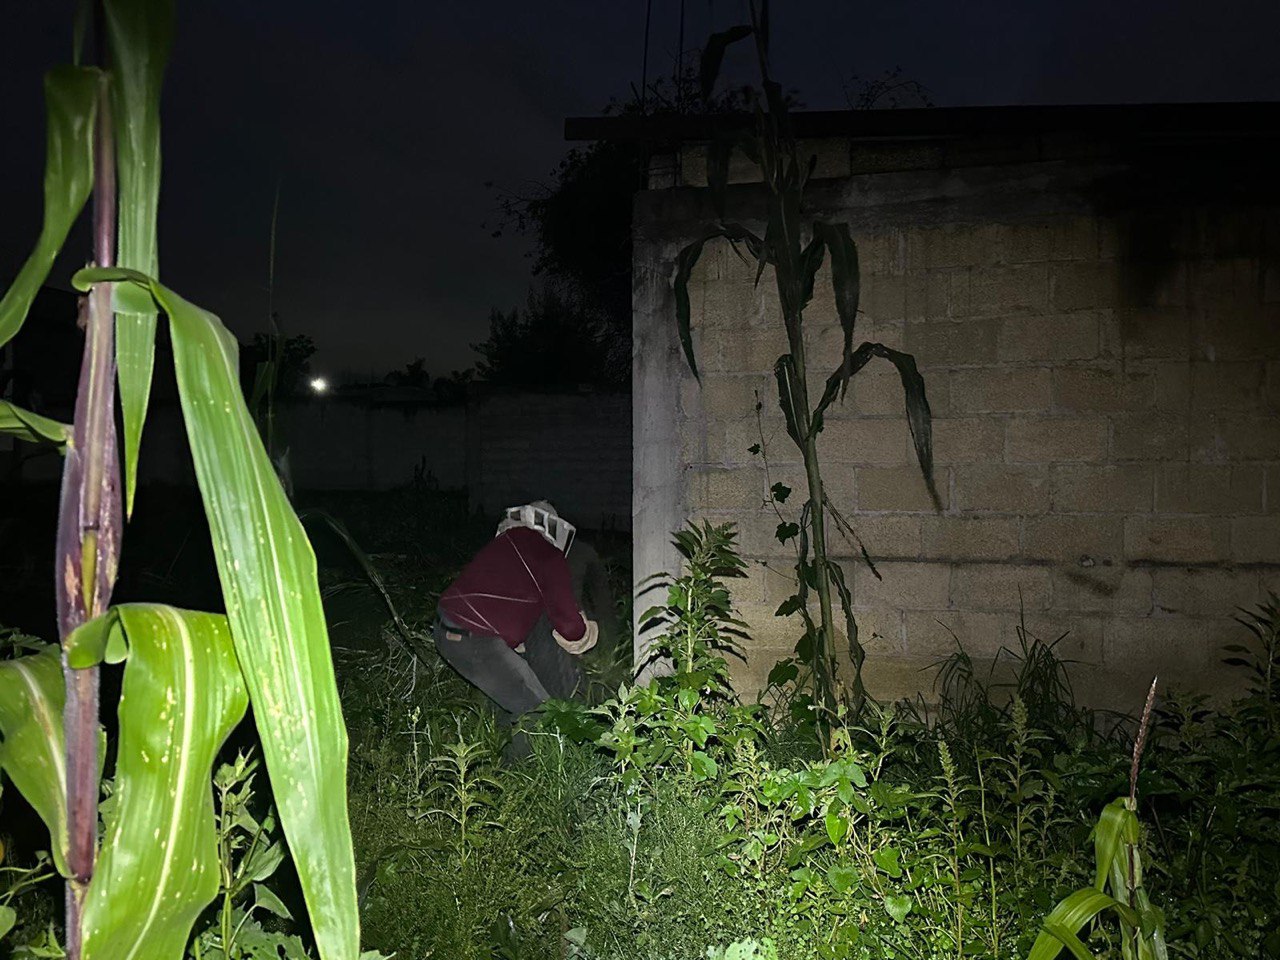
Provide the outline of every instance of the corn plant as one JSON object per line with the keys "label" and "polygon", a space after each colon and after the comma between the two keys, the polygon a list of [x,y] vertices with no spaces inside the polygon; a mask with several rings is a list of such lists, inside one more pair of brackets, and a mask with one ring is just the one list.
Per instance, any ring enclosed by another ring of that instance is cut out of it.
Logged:
{"label": "corn plant", "polygon": [[[101,0],[91,8],[98,65],[57,66],[45,78],[48,119],[44,222],[35,249],[0,302],[0,346],[18,332],[74,221],[92,196],[93,264],[71,278],[86,297],[84,350],[73,424],[55,424],[8,404],[0,412],[0,428],[23,439],[57,443],[65,455],[54,574],[60,642],[0,663],[0,767],[49,827],[53,863],[67,882],[66,951],[68,958],[181,957],[196,919],[219,891],[218,843],[210,777],[217,752],[252,702],[263,753],[322,959],[349,960],[357,956],[359,937],[354,864],[346,808],[346,739],[310,545],[271,466],[239,387],[237,343],[218,318],[182,298],[159,281],[156,224],[160,168],[159,101],[174,16],[172,0]],[[156,324],[160,313],[167,315],[182,413],[212,538],[226,613],[193,612],[155,604],[110,605],[125,524],[138,492],[137,467],[153,372]],[[103,761],[98,687],[100,665],[124,663],[112,803],[100,844],[97,819]],[[115,435],[117,382],[123,435]]]}
{"label": "corn plant", "polygon": [[[854,347],[860,281],[857,248],[847,224],[805,217],[804,194],[817,158],[803,158],[790,128],[786,99],[781,86],[771,77],[768,59],[768,0],[753,0],[748,5],[752,22],[712,36],[702,57],[701,83],[704,99],[709,101],[727,47],[751,36],[755,41],[761,88],[754,105],[754,124],[746,135],[712,139],[707,151],[707,180],[718,224],[678,253],[674,285],[678,334],[690,369],[698,377],[690,326],[689,279],[706,243],[718,237],[745,248],[756,263],[756,282],[772,266],[789,348],[775,363],[774,372],[787,433],[803,458],[808,494],[799,523],[779,527],[779,540],[798,538],[797,592],[783,608],[802,617],[806,629],[796,651],[812,671],[813,693],[828,717],[836,706],[835,626],[833,593],[841,605],[853,669],[851,693],[859,706],[864,699],[862,667],[865,657],[842,568],[829,559],[828,518],[848,534],[853,532],[824,491],[817,443],[828,409],[846,394],[850,379],[874,358],[888,359],[898,370],[905,394],[906,410],[921,471],[935,504],[940,503],[933,481],[931,417],[923,380],[912,356],[871,341]],[[804,312],[813,296],[817,272],[829,254],[836,309],[843,332],[842,358],[816,401],[809,395]],[[727,217],[728,160],[736,148],[761,169],[768,210],[763,235]],[[809,590],[817,593],[818,617],[816,623],[809,609]]]}
{"label": "corn plant", "polygon": [[1144,708],[1132,754],[1129,794],[1108,804],[1094,830],[1095,881],[1093,886],[1078,890],[1064,898],[1049,914],[1028,956],[1028,960],[1053,960],[1065,948],[1078,960],[1092,960],[1093,955],[1079,935],[1080,930],[1105,912],[1113,912],[1119,923],[1121,956],[1126,960],[1167,960],[1162,911],[1153,906],[1143,885],[1143,872],[1139,846],[1141,829],[1137,814],[1137,778],[1155,699],[1156,684],[1153,680]]}

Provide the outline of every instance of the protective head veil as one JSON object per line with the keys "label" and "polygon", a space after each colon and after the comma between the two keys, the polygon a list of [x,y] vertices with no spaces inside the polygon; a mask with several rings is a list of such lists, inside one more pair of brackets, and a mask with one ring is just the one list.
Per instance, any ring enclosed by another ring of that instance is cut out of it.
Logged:
{"label": "protective head veil", "polygon": [[560,550],[563,554],[567,555],[572,545],[577,528],[560,517],[553,506],[548,501],[538,500],[527,504],[507,508],[495,534],[499,535],[515,527],[522,526],[535,530]]}

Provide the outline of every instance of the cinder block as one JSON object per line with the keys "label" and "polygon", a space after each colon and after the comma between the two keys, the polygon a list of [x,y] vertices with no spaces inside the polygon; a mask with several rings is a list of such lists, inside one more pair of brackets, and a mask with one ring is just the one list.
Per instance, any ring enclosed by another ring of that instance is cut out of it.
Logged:
{"label": "cinder block", "polygon": [[1188,454],[1188,423],[1184,416],[1146,413],[1118,414],[1111,418],[1111,457],[1116,460],[1184,460]]}
{"label": "cinder block", "polygon": [[959,413],[1008,412],[1042,412],[1048,409],[1050,401],[1050,388],[1049,371],[1041,368],[987,367],[953,371],[950,376],[952,409]]}
{"label": "cinder block", "polygon": [[889,466],[906,464],[911,446],[910,430],[905,417],[871,419],[865,418],[826,421],[823,430],[818,439],[819,453],[824,462]]}
{"label": "cinder block", "polygon": [[1212,665],[1210,649],[1216,635],[1222,640],[1221,624],[1178,617],[1111,618],[1104,626],[1103,657],[1107,666],[1130,677],[1133,683],[1132,701],[1136,707],[1144,700],[1147,687],[1153,677],[1159,676],[1167,687],[1171,685],[1183,687],[1203,682],[1205,673]]}
{"label": "cinder block", "polygon": [[[900,377],[894,367],[887,363],[874,361],[857,373],[852,379],[845,403],[842,407],[839,402],[831,408],[835,415],[854,413],[861,415],[905,415],[905,401]],[[926,382],[926,392],[932,403],[931,388],[937,384],[939,378],[933,377]]]}
{"label": "cinder block", "polygon": [[1047,467],[1037,465],[1018,465],[995,463],[962,465],[954,468],[957,509],[963,511],[1033,514],[1048,511],[1050,502],[1050,487]]}
{"label": "cinder block", "polygon": [[1119,353],[1127,359],[1146,359],[1187,358],[1190,342],[1190,313],[1184,308],[1163,308],[1135,307],[1118,309],[1116,313]]}
{"label": "cinder block", "polygon": [[1191,398],[1193,408],[1199,410],[1217,410],[1252,411],[1264,408],[1264,365],[1259,361],[1247,362],[1196,362],[1191,364]]}
{"label": "cinder block", "polygon": [[1256,571],[1238,569],[1160,568],[1153,571],[1155,609],[1160,613],[1196,616],[1212,616],[1231,617],[1236,615],[1240,608],[1246,608],[1257,601],[1259,594],[1259,579]]}
{"label": "cinder block", "polygon": [[[771,373],[767,375],[719,375],[706,377],[699,392],[695,385],[693,390],[699,393],[700,408],[708,418],[726,421],[743,418],[755,418],[757,404],[771,405],[776,409],[776,387]],[[685,412],[690,413],[689,408],[685,406]]]}
{"label": "cinder block", "polygon": [[[921,518],[913,516],[850,514],[848,518],[859,539],[875,561],[899,559],[916,560],[921,556]],[[831,552],[850,557],[860,556],[858,545],[847,542],[843,535],[833,529],[830,538],[832,543]]]}
{"label": "cinder block", "polygon": [[939,418],[932,421],[931,428],[935,465],[999,461],[1002,456],[1004,444],[1004,422],[998,419],[986,417],[968,417],[964,418]]}
{"label": "cinder block", "polygon": [[1280,411],[1280,362],[1268,362],[1266,366],[1266,400],[1268,408],[1272,411]]}
{"label": "cinder block", "polygon": [[1041,263],[992,267],[972,267],[967,272],[954,274],[951,295],[952,316],[1006,316],[1016,314],[1044,313],[1048,307],[1048,265]]}
{"label": "cinder block", "polygon": [[1008,421],[1006,456],[1011,462],[1044,463],[1101,460],[1106,456],[1108,422],[1100,417],[1050,418],[1019,418]]}
{"label": "cinder block", "polygon": [[974,657],[993,657],[1002,647],[1016,646],[1015,619],[1007,613],[949,610],[932,611],[922,610],[907,610],[905,618],[905,645],[909,655],[920,658],[925,663],[935,662],[951,655],[961,647]]}
{"label": "cinder block", "polygon": [[1225,560],[1229,556],[1227,521],[1200,517],[1174,517],[1158,516],[1131,516],[1124,520],[1125,555],[1127,559],[1166,562],[1212,562]]}
{"label": "cinder block", "polygon": [[1106,308],[1121,305],[1118,270],[1114,262],[1095,262],[1085,261],[1052,265],[1049,277],[1050,301],[1054,310],[1059,311]]}
{"label": "cinder block", "polygon": [[1191,370],[1189,361],[1158,362],[1155,369],[1156,385],[1156,405],[1158,409],[1184,414],[1191,406]]}
{"label": "cinder block", "polygon": [[[884,607],[855,607],[853,613],[859,641],[867,657],[867,663],[886,657],[900,658],[904,653],[903,610]],[[834,648],[838,668],[851,667],[851,662],[848,656],[848,639],[843,612],[837,604],[835,614],[838,624],[836,641]],[[818,614],[816,598],[814,598],[813,615],[817,620]]]}
{"label": "cinder block", "polygon": [[1158,466],[1156,477],[1156,510],[1162,513],[1227,515],[1243,513],[1258,514],[1263,511],[1264,472],[1262,466],[1191,463],[1169,463]]}
{"label": "cinder block", "polygon": [[909,270],[905,275],[905,316],[908,321],[925,321],[947,319],[951,314],[951,298],[952,270]]}
{"label": "cinder block", "polygon": [[1016,556],[1019,548],[1018,521],[1011,518],[944,516],[922,517],[921,526],[923,555],[928,558],[942,560],[1008,560]]}
{"label": "cinder block", "polygon": [[1194,460],[1209,461],[1242,461],[1275,460],[1280,458],[1280,417],[1273,415],[1252,416],[1227,413],[1217,413],[1193,417],[1190,426],[1190,455]]}
{"label": "cinder block", "polygon": [[1154,469],[1148,465],[1138,464],[1120,465],[1069,465],[1053,467],[1053,510],[1060,512],[1124,513],[1129,512],[1150,512],[1154,504]]}
{"label": "cinder block", "polygon": [[860,279],[860,295],[859,310],[872,323],[901,320],[906,316],[907,278],[901,274],[865,273]]}
{"label": "cinder block", "polygon": [[1154,402],[1154,378],[1150,370],[1140,369],[1061,367],[1053,370],[1053,404],[1055,409],[1066,413],[1096,411],[1126,411],[1151,407]]}
{"label": "cinder block", "polygon": [[[877,511],[933,512],[934,505],[918,466],[911,465],[892,467],[860,467],[857,471],[858,512]],[[947,506],[948,494],[945,473],[937,485],[943,508]]]}
{"label": "cinder block", "polygon": [[949,601],[950,566],[944,563],[887,561],[874,564],[879,577],[860,558],[843,562],[846,579],[852,586],[855,603],[858,607],[916,608],[945,609]]}
{"label": "cinder block", "polygon": [[1256,287],[1252,292],[1253,301],[1237,307],[1216,307],[1195,315],[1192,324],[1193,356],[1197,359],[1212,361],[1225,361],[1259,359],[1273,359],[1280,354],[1280,305],[1257,303]]}
{"label": "cinder block", "polygon": [[917,657],[890,657],[886,656],[868,660],[863,669],[863,678],[867,691],[880,702],[891,702],[914,697],[929,684],[928,677],[921,671],[925,665]]}
{"label": "cinder block", "polygon": [[1100,348],[1100,314],[1080,312],[1066,315],[1039,317],[1015,317],[1000,321],[998,358],[1003,361],[1028,361],[1085,360],[1097,358]]}
{"label": "cinder block", "polygon": [[1056,610],[1079,612],[1148,614],[1152,608],[1152,576],[1149,570],[1138,568],[1096,566],[1085,568],[1069,563],[1054,568],[1052,607]]}
{"label": "cinder block", "polygon": [[757,467],[739,467],[729,469],[709,468],[697,468],[689,474],[688,485],[691,502],[695,507],[730,511],[745,510],[756,510],[765,500],[767,493],[764,469]]}
{"label": "cinder block", "polygon": [[1096,220],[1089,216],[1068,216],[1040,222],[1006,225],[1001,233],[1000,251],[1002,260],[1010,263],[1064,260],[1089,260],[1097,257],[1098,235]]}
{"label": "cinder block", "polygon": [[1258,563],[1280,563],[1280,517],[1274,516],[1264,517],[1238,517],[1231,521],[1232,556],[1237,562]]}
{"label": "cinder block", "polygon": [[997,337],[999,322],[995,320],[972,319],[963,321],[944,320],[939,322],[907,323],[905,327],[905,350],[914,356],[919,366],[954,366],[995,361],[997,357]]}
{"label": "cinder block", "polygon": [[1264,497],[1265,501],[1265,510],[1269,513],[1280,513],[1280,465],[1271,465],[1266,468]]}
{"label": "cinder block", "polygon": [[959,563],[954,566],[951,584],[951,605],[959,609],[1016,611],[1020,609],[1043,610],[1048,606],[1050,594],[1049,567],[1020,564],[980,564]]}
{"label": "cinder block", "polygon": [[1022,538],[1022,555],[1028,559],[1039,560],[1072,561],[1086,569],[1117,560],[1121,557],[1123,549],[1123,532],[1115,518],[1106,516],[1050,515],[1045,517],[1029,518],[1024,522]]}
{"label": "cinder block", "polygon": [[942,226],[914,230],[907,234],[906,252],[908,269],[927,269],[943,267],[965,267],[994,260],[998,246],[999,228],[994,225],[947,224]]}
{"label": "cinder block", "polygon": [[1221,259],[1195,259],[1190,261],[1189,284],[1192,302],[1200,311],[1201,318],[1221,313],[1229,314],[1261,302],[1262,276],[1261,266],[1256,256]]}

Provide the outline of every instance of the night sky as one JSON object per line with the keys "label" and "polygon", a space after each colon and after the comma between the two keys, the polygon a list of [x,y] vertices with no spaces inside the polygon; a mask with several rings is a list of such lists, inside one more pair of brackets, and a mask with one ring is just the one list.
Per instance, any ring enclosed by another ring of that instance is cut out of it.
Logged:
{"label": "night sky", "polygon": [[[470,343],[484,337],[490,307],[522,303],[530,279],[526,245],[515,236],[490,237],[497,202],[488,181],[517,192],[536,189],[566,150],[561,128],[565,116],[594,114],[640,78],[646,0],[357,2],[180,1],[177,37],[165,95],[165,179],[161,218],[161,266],[167,283],[221,315],[242,338],[266,327],[269,228],[274,191],[281,184],[275,300],[286,333],[308,333],[320,347],[312,367],[331,373],[379,374],[422,355],[433,374],[471,364]],[[774,73],[811,108],[840,107],[851,75],[876,76],[895,66],[927,86],[937,105],[1280,99],[1280,4],[1272,0],[1112,0],[870,3],[774,0]],[[43,135],[40,75],[45,66],[69,58],[70,2],[5,0],[0,38],[0,92],[6,136],[0,160],[0,283],[10,280],[38,231]],[[678,49],[679,0],[652,0],[650,75],[672,71]],[[709,30],[739,22],[742,0],[686,0],[686,61]],[[62,285],[85,248],[83,240],[53,279]]]}

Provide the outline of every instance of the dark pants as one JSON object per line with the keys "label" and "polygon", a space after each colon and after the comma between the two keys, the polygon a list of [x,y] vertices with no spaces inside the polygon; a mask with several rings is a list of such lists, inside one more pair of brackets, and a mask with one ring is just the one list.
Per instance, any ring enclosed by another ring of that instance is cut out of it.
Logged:
{"label": "dark pants", "polygon": [[576,659],[556,643],[549,623],[544,615],[526,640],[524,654],[518,653],[499,638],[480,635],[457,629],[437,617],[433,635],[439,653],[457,672],[487,695],[505,714],[503,719],[510,722],[535,709],[550,698],[571,699],[582,687],[582,674]]}

